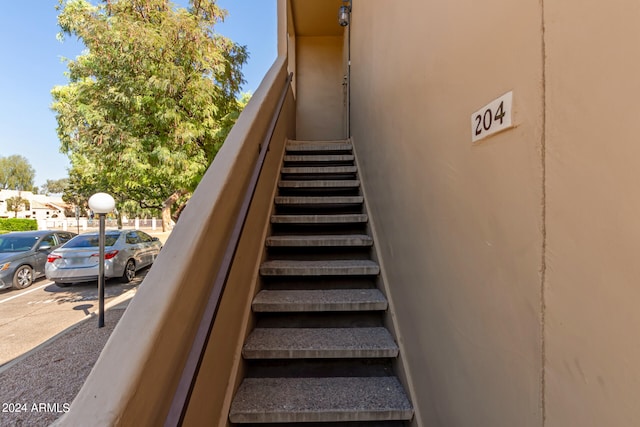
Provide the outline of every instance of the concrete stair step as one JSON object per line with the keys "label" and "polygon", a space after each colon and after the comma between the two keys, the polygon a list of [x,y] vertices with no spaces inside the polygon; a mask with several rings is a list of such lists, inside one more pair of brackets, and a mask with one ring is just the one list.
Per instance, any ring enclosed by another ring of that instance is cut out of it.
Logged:
{"label": "concrete stair step", "polygon": [[299,175],[308,174],[355,174],[357,170],[356,166],[305,166],[301,167],[284,167],[280,170],[282,174],[301,174]]}
{"label": "concrete stair step", "polygon": [[310,358],[314,359],[323,358],[395,358],[398,354],[398,347],[387,329],[383,327],[359,328],[255,328],[247,339],[242,351],[244,359],[299,359]]}
{"label": "concrete stair step", "polygon": [[281,180],[278,184],[280,188],[293,189],[325,189],[348,188],[357,188],[361,185],[359,180],[351,179],[353,180],[304,180],[300,181],[292,180]]}
{"label": "concrete stair step", "polygon": [[284,155],[284,162],[354,162],[354,155],[324,155],[320,154],[318,155]]}
{"label": "concrete stair step", "polygon": [[264,276],[340,276],[363,275],[378,275],[380,271],[378,264],[373,261],[367,260],[333,260],[311,261],[285,260],[265,261],[260,268],[260,274]]}
{"label": "concrete stair step", "polygon": [[252,305],[252,310],[257,313],[300,312],[333,312],[364,311],[385,311],[388,307],[387,298],[377,289],[313,289],[311,290],[261,290],[254,298]]}
{"label": "concrete stair step", "polygon": [[352,152],[352,144],[347,141],[288,141],[285,147],[287,152],[336,152],[345,151]]}
{"label": "concrete stair step", "polygon": [[315,197],[303,196],[277,196],[275,199],[275,205],[338,205],[347,204],[345,205],[362,204],[364,200],[363,196],[319,196]]}
{"label": "concrete stair step", "polygon": [[297,235],[273,236],[266,238],[266,246],[271,247],[363,247],[372,246],[373,240],[370,236],[361,234],[350,234],[348,235]]}
{"label": "concrete stair step", "polygon": [[319,225],[328,224],[339,224],[362,223],[368,223],[368,216],[365,214],[334,214],[332,215],[328,214],[326,215],[273,215],[271,218],[271,223],[276,224],[315,224]]}
{"label": "concrete stair step", "polygon": [[327,378],[245,378],[232,403],[229,418],[232,423],[276,423],[299,422],[341,422],[395,420],[410,420],[413,416],[413,409],[401,385],[396,377],[331,377]]}

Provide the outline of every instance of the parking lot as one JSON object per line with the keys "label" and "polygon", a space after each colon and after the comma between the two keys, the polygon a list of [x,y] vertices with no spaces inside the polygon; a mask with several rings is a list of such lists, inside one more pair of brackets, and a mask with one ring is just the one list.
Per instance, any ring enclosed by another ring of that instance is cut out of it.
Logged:
{"label": "parking lot", "polygon": [[[47,279],[39,279],[29,288],[22,290],[0,290],[0,366],[11,361],[50,339],[57,334],[98,310],[98,291],[96,282],[80,283],[62,289]],[[109,305],[133,295],[149,269],[142,269],[132,282],[124,284],[116,280],[107,280],[105,288],[105,306]]]}

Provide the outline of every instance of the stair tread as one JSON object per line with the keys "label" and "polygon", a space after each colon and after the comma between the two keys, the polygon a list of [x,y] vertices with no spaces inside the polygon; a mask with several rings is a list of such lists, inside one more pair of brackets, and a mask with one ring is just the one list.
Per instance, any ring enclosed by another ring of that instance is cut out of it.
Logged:
{"label": "stair tread", "polygon": [[365,214],[326,214],[324,215],[274,215],[270,218],[272,223],[289,224],[335,224],[358,223],[364,223],[368,222],[368,216]]}
{"label": "stair tread", "polygon": [[324,276],[347,275],[378,275],[380,270],[378,264],[373,261],[367,260],[332,260],[310,261],[288,260],[274,260],[264,262],[260,268],[260,274],[264,276]]}
{"label": "stair tread", "polygon": [[328,151],[352,151],[352,143],[345,141],[288,141],[286,145],[286,151],[310,152],[319,151],[319,152]]}
{"label": "stair tread", "polygon": [[360,181],[353,179],[351,180],[281,180],[278,184],[280,188],[356,188],[360,186]]}
{"label": "stair tread", "polygon": [[347,235],[293,235],[273,236],[266,238],[266,246],[273,247],[326,247],[371,246],[374,240],[369,236],[364,234],[349,234]]}
{"label": "stair tread", "polygon": [[335,154],[331,155],[323,154],[308,154],[304,155],[284,155],[284,162],[350,162],[354,161],[354,155],[350,154],[337,155]]}
{"label": "stair tread", "polygon": [[281,205],[306,204],[360,204],[364,202],[363,196],[277,196],[275,199],[275,204]]}
{"label": "stair tread", "polygon": [[246,340],[243,350],[243,356],[247,359],[289,359],[312,358],[395,358],[398,354],[398,348],[393,338],[387,329],[382,327],[352,328],[256,328]]}
{"label": "stair tread", "polygon": [[376,289],[315,289],[311,290],[262,290],[255,297],[252,303],[253,312],[308,312],[331,311],[385,311],[388,306],[387,300],[380,290]]}
{"label": "stair tread", "polygon": [[328,378],[245,378],[240,386],[231,406],[229,418],[232,423],[263,422],[279,423],[292,422],[336,422],[390,420],[410,420],[413,415],[413,409],[401,385],[396,377],[332,377]]}
{"label": "stair tread", "polygon": [[280,170],[282,174],[352,174],[357,172],[357,166],[302,166],[300,167],[284,167]]}

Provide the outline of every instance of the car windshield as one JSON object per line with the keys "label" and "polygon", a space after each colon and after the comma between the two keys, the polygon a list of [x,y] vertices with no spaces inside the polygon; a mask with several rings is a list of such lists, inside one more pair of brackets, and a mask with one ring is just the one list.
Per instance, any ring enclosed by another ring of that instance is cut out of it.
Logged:
{"label": "car windshield", "polygon": [[0,253],[15,252],[21,252],[28,251],[38,242],[38,237],[8,236],[0,236]]}
{"label": "car windshield", "polygon": [[[65,248],[82,248],[99,247],[99,236],[96,234],[91,234],[89,235],[83,235],[77,236],[64,245]],[[105,236],[105,246],[109,247],[114,245],[121,233],[107,233]]]}

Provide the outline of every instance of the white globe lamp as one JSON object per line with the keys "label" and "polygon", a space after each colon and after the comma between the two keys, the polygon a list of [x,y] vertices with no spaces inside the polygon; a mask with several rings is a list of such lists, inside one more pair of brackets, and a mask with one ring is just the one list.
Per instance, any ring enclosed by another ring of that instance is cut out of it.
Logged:
{"label": "white globe lamp", "polygon": [[98,214],[105,214],[113,211],[115,207],[115,202],[114,198],[110,195],[106,193],[96,193],[90,197],[88,203],[91,210]]}
{"label": "white globe lamp", "polygon": [[99,237],[98,241],[99,247],[98,278],[98,290],[99,296],[98,300],[99,304],[98,311],[98,328],[104,327],[104,268],[105,246],[105,215],[108,213],[113,211],[115,207],[115,201],[113,197],[106,193],[96,193],[90,197],[88,203],[90,208],[94,213],[99,215]]}

